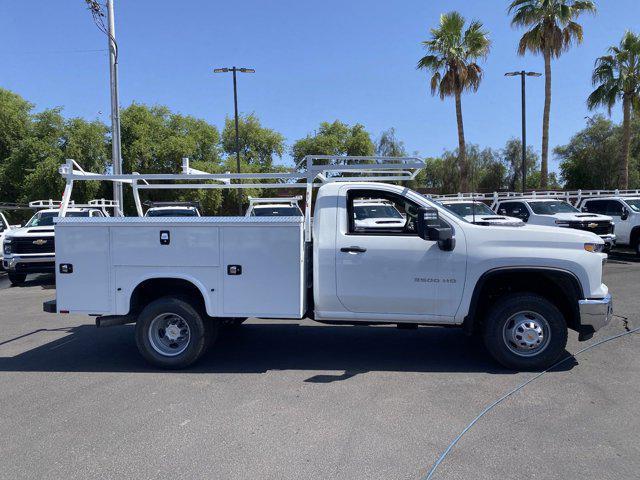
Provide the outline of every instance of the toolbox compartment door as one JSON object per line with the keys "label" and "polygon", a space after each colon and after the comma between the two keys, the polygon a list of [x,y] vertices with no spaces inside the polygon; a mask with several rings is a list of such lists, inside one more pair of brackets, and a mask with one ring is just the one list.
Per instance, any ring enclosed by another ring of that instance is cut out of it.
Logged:
{"label": "toolbox compartment door", "polygon": [[[111,298],[109,284],[109,229],[105,226],[94,226],[67,224],[55,226],[56,244],[56,287],[58,311],[65,311],[81,313],[96,314],[110,312],[111,308]],[[61,273],[61,264],[63,269],[70,273]]]}

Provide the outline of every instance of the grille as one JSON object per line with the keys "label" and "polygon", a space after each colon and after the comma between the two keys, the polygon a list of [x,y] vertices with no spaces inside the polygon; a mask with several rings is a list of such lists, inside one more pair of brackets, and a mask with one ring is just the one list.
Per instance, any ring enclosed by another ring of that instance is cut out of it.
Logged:
{"label": "grille", "polygon": [[55,251],[55,241],[54,237],[29,237],[27,238],[16,238],[12,239],[12,251],[17,254],[53,254]]}
{"label": "grille", "polygon": [[612,234],[614,229],[614,225],[607,221],[584,221],[582,222],[569,222],[569,228],[587,231],[600,235]]}

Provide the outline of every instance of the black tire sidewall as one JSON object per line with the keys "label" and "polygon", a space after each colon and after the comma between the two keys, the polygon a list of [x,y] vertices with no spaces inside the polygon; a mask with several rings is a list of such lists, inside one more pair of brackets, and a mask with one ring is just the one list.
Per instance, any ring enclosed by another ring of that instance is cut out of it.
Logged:
{"label": "black tire sidewall", "polygon": [[[200,313],[186,299],[170,296],[158,299],[150,303],[143,309],[136,322],[135,337],[137,346],[142,356],[150,363],[161,368],[174,369],[184,368],[194,363],[202,356],[214,332],[207,328]],[[190,329],[190,341],[184,352],[172,357],[162,355],[155,350],[149,341],[148,332],[152,320],[163,313],[174,313],[181,316],[187,323]]]}
{"label": "black tire sidewall", "polygon": [[9,272],[8,275],[9,280],[12,285],[18,285],[23,284],[26,280],[26,274],[13,273]]}
{"label": "black tire sidewall", "polygon": [[[501,364],[509,369],[520,370],[541,370],[549,367],[557,361],[565,350],[568,332],[566,322],[563,315],[553,303],[541,296],[533,294],[514,294],[500,298],[487,314],[484,329],[484,343],[490,354]],[[534,357],[521,357],[512,352],[505,343],[503,333],[504,324],[513,314],[526,310],[536,312],[543,316],[548,322],[551,334],[550,342],[544,350]]]}

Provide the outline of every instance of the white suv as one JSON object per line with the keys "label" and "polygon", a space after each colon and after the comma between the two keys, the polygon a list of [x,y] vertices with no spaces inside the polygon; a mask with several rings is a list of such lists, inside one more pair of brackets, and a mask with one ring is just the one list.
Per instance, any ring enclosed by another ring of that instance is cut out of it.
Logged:
{"label": "white suv", "polygon": [[615,227],[612,217],[593,213],[583,213],[566,201],[557,199],[544,199],[516,198],[500,200],[495,203],[494,210],[501,215],[506,215],[519,218],[523,221],[533,225],[543,225],[577,229],[591,232],[597,234],[605,243],[605,250],[609,251],[616,241]]}
{"label": "white suv", "polygon": [[615,225],[616,239],[616,244],[628,246],[634,249],[636,254],[640,255],[640,196],[636,197],[624,197],[610,196],[612,197],[592,198],[587,198],[580,201],[578,207],[584,212],[609,215],[612,218]]}

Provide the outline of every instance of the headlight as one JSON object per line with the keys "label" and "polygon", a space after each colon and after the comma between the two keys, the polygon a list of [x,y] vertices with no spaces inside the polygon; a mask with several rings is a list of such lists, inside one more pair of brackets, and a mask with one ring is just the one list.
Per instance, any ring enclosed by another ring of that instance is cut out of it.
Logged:
{"label": "headlight", "polygon": [[589,252],[598,253],[602,252],[604,248],[604,244],[598,243],[585,243],[584,245],[584,249]]}
{"label": "headlight", "polygon": [[11,242],[10,240],[5,240],[3,247],[3,251],[5,255],[9,255],[12,253]]}

